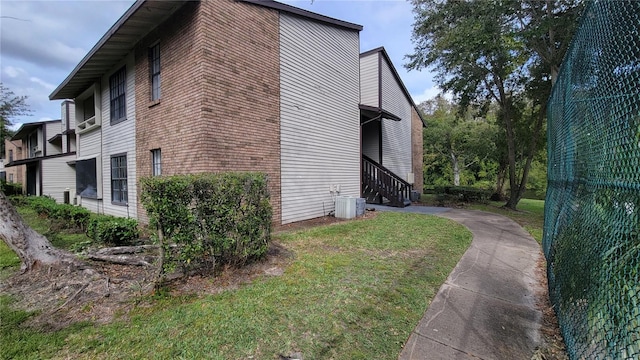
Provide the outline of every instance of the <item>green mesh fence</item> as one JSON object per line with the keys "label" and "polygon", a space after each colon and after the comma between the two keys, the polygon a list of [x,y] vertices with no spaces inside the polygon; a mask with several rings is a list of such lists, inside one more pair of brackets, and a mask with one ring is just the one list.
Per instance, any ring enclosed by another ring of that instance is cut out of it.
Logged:
{"label": "green mesh fence", "polygon": [[640,1],[593,1],[588,4],[570,49],[566,56],[549,102],[548,115],[548,188],[545,211],[545,229],[543,247],[547,259],[550,295],[556,310],[569,355],[573,359],[640,359]]}

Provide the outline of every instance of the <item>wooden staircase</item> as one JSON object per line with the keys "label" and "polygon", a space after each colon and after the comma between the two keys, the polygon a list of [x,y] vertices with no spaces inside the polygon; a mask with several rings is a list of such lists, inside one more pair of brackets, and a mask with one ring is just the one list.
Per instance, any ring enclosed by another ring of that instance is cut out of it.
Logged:
{"label": "wooden staircase", "polygon": [[387,205],[402,208],[411,204],[410,195],[412,188],[410,184],[389,170],[365,155],[362,155],[362,186],[363,196],[368,203],[373,203],[384,204],[386,199],[388,201]]}

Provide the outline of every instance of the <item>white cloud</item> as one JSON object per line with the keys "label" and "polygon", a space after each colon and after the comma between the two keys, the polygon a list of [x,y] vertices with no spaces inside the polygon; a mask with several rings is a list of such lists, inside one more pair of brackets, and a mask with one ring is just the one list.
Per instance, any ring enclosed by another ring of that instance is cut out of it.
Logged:
{"label": "white cloud", "polygon": [[16,78],[26,73],[24,69],[11,66],[6,66],[3,70],[4,74],[11,78]]}
{"label": "white cloud", "polygon": [[434,86],[422,90],[422,92],[418,94],[410,94],[417,106],[424,101],[432,99],[441,94],[446,98],[451,100],[451,94],[447,93],[442,93],[442,90],[438,87],[434,85]]}
{"label": "white cloud", "polygon": [[32,77],[29,78],[30,81],[37,84],[41,86],[49,91],[53,91],[55,89],[55,85],[51,84],[46,82],[41,79],[32,76]]}

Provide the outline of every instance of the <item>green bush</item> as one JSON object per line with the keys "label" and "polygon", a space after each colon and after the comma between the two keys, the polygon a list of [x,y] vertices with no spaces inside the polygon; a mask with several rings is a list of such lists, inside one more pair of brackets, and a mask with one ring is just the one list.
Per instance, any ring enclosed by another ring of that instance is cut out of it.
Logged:
{"label": "green bush", "polygon": [[491,190],[480,189],[471,187],[451,186],[438,186],[434,188],[434,192],[440,197],[463,202],[467,203],[476,202],[486,202],[492,194]]}
{"label": "green bush", "polygon": [[0,191],[1,191],[7,196],[23,195],[22,185],[18,183],[9,183],[4,180],[0,180]]}
{"label": "green bush", "polygon": [[43,215],[49,217],[53,217],[57,205],[56,200],[52,198],[47,196],[28,196],[27,201],[28,205],[35,210],[38,214]]}
{"label": "green bush", "polygon": [[31,196],[25,198],[26,203],[39,214],[47,217],[53,220],[58,220],[63,223],[65,228],[70,228],[85,229],[88,221],[91,216],[91,212],[83,207],[66,204],[58,204],[53,198],[45,196]]}
{"label": "green bush", "polygon": [[94,241],[117,246],[131,245],[137,241],[139,237],[138,227],[138,223],[135,219],[123,218],[105,215],[92,215],[88,221],[86,235]]}
{"label": "green bush", "polygon": [[[141,180],[142,194],[141,198],[151,223],[158,231],[157,236],[165,249],[164,256],[165,271],[177,266],[185,268],[202,268],[215,263],[220,263],[236,266],[241,266],[260,258],[266,254],[270,237],[272,214],[267,187],[267,178],[265,174],[257,173],[223,173],[217,174],[183,175],[168,177],[152,177]],[[168,248],[172,244],[178,244],[177,250],[172,251]]]}

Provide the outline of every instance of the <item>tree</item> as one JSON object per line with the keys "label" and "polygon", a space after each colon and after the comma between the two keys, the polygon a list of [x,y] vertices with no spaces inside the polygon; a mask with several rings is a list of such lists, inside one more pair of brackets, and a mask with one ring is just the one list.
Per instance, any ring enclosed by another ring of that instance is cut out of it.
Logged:
{"label": "tree", "polygon": [[505,207],[515,209],[524,192],[532,159],[540,148],[545,114],[545,88],[536,85],[547,82],[550,90],[552,74],[557,69],[572,28],[563,28],[559,25],[575,19],[574,2],[568,1],[525,2],[513,1],[502,1],[412,0],[417,20],[413,28],[414,54],[408,55],[409,63],[405,65],[410,69],[435,68],[436,80],[441,88],[454,94],[464,109],[472,103],[486,109],[492,102],[498,105],[498,123],[504,131],[505,161],[511,194]]}
{"label": "tree", "polygon": [[12,118],[18,116],[27,115],[31,112],[26,102],[27,96],[17,96],[11,91],[0,83],[0,157],[4,157],[5,149],[4,139],[13,136],[12,132],[9,128],[12,124]]}
{"label": "tree", "polygon": [[453,104],[443,97],[439,96],[434,99],[423,102],[420,107],[426,117],[427,127],[424,131],[425,154],[434,154],[450,163],[452,171],[452,182],[454,186],[461,186],[461,173],[472,166],[477,165],[493,156],[495,152],[494,135],[494,127],[484,119],[470,117],[468,112],[463,116],[459,116],[460,112]]}
{"label": "tree", "polygon": [[26,272],[39,265],[60,266],[68,265],[75,267],[79,267],[83,264],[72,254],[53,247],[47,238],[35,231],[25,224],[21,217],[2,191],[0,191],[0,238],[14,251],[21,261],[21,269]]}

